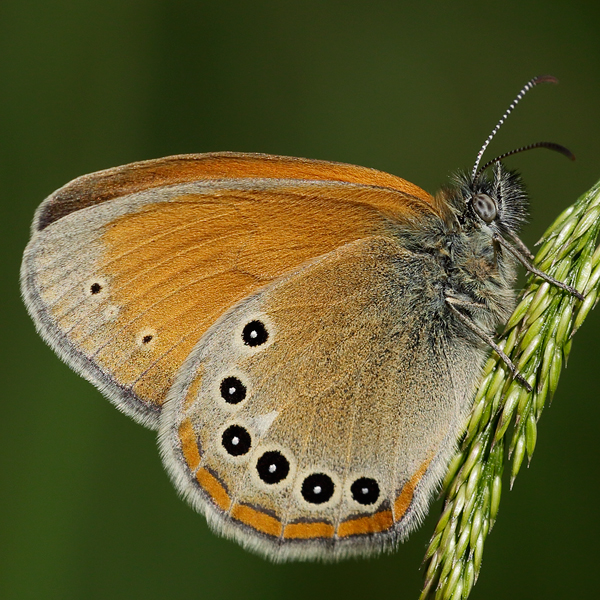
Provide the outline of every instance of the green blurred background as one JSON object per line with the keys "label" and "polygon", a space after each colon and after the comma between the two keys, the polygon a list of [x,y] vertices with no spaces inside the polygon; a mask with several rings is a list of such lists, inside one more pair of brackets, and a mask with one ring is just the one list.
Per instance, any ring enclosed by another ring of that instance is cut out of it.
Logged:
{"label": "green blurred background", "polygon": [[[484,139],[521,86],[535,74],[552,73],[561,79],[561,86],[542,86],[527,96],[493,143],[488,157],[530,142],[548,140],[565,144],[578,155],[575,164],[544,150],[509,158],[509,165],[521,169],[532,195],[532,221],[522,236],[532,245],[557,213],[600,178],[598,155],[600,79],[599,2],[512,0],[499,2],[268,1],[101,0],[0,0],[0,178],[2,206],[2,339],[3,393],[0,426],[0,599],[223,599],[336,598],[367,600],[385,598],[417,599],[423,577],[418,568],[441,506],[438,501],[422,528],[393,555],[332,565],[310,564],[272,565],[209,533],[204,520],[178,498],[162,468],[152,434],[115,410],[92,386],[72,373],[40,340],[18,297],[18,269],[33,211],[47,194],[78,175],[128,162],[178,153],[225,150],[254,151],[343,161],[387,170],[434,192],[457,167],[470,167]],[[521,473],[512,492],[505,488],[499,519],[487,543],[482,572],[472,598],[580,598],[596,596],[600,582],[597,515],[600,408],[594,378],[598,364],[600,315],[592,313],[578,337],[552,407],[543,414],[533,466]]]}

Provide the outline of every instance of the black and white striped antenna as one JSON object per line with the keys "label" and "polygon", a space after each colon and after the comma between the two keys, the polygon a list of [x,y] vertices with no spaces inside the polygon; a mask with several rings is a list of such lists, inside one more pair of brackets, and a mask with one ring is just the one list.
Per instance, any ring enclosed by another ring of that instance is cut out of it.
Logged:
{"label": "black and white striped antenna", "polygon": [[[547,75],[546,75],[533,78],[522,88],[501,118],[483,145],[478,154],[472,172],[472,177],[474,181],[480,172],[478,168],[482,157],[489,144],[492,140],[506,119],[514,109],[527,92],[540,83],[558,83],[558,79],[553,76]],[[490,162],[496,162],[496,158],[495,160]]]}

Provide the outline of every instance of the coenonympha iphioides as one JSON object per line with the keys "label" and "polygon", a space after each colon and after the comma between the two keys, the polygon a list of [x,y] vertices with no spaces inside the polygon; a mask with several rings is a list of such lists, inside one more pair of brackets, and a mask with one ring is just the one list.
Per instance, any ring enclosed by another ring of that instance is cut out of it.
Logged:
{"label": "coenonympha iphioides", "polygon": [[121,410],[159,433],[160,454],[177,489],[218,532],[271,559],[334,559],[391,549],[419,525],[445,471],[470,408],[482,364],[490,347],[500,354],[515,376],[521,376],[493,340],[494,328],[505,321],[513,308],[513,283],[517,262],[574,295],[578,292],[535,270],[517,232],[526,214],[526,196],[519,176],[502,165],[501,158],[532,147],[547,147],[571,156],[564,147],[543,142],[505,154],[479,168],[482,153],[506,116],[526,91],[551,77],[539,77],[525,85],[480,152],[472,173],[458,175],[453,185],[433,196],[401,178],[368,168],[330,162],[256,154],[220,153],[176,156],[130,164],[80,177],[53,193],[37,209],[22,265],[21,282],[25,303],[41,335],[66,363],[94,384]]}

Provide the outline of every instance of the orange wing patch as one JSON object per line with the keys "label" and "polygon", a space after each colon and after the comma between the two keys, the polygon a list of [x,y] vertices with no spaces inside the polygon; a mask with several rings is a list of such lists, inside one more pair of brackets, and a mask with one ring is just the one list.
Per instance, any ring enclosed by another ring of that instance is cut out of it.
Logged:
{"label": "orange wing patch", "polygon": [[335,529],[331,523],[322,521],[324,522],[301,522],[291,523],[285,526],[283,537],[286,539],[307,539],[330,538],[334,537]]}
{"label": "orange wing patch", "polygon": [[197,437],[190,420],[186,418],[179,427],[178,433],[181,443],[182,453],[189,469],[194,473],[200,464],[201,455],[197,441]]}
{"label": "orange wing patch", "polygon": [[230,513],[232,518],[250,527],[259,532],[276,537],[280,537],[282,530],[282,525],[280,520],[273,516],[246,504],[235,504]]}
{"label": "orange wing patch", "polygon": [[205,367],[201,364],[197,366],[197,371],[192,382],[189,387],[186,394],[185,400],[183,404],[183,408],[184,412],[187,411],[194,401],[196,400],[202,380],[204,368]]}
{"label": "orange wing patch", "polygon": [[201,467],[196,474],[196,479],[201,487],[210,497],[217,507],[218,507],[223,511],[228,511],[231,505],[231,500],[228,492],[225,486],[224,486],[208,469]]}
{"label": "orange wing patch", "polygon": [[[106,249],[103,259],[104,276],[110,279],[110,301],[119,308],[118,317],[90,337],[83,323],[71,332],[72,338],[122,386],[130,388],[145,405],[161,407],[178,369],[206,330],[230,307],[286,272],[354,240],[373,235],[390,235],[393,221],[371,205],[370,198],[377,195],[379,204],[389,209],[400,201],[397,192],[378,188],[285,187],[272,192],[230,190],[221,192],[219,198],[201,194],[188,194],[167,202],[150,204],[137,211],[115,219],[102,235]],[[143,333],[153,331],[152,344],[140,344]],[[419,206],[417,202],[404,215],[417,216]]]}
{"label": "orange wing patch", "polygon": [[417,186],[401,178],[373,169],[341,163],[260,154],[226,153],[181,155],[134,163],[90,174],[76,179],[55,192],[37,216],[36,229],[40,231],[53,222],[75,211],[102,203],[121,196],[163,186],[197,181],[238,178],[257,179],[290,179],[318,181],[336,181],[390,189],[409,195],[431,205],[435,202],[432,196]]}
{"label": "orange wing patch", "polygon": [[378,512],[371,516],[365,516],[346,520],[339,525],[337,533],[339,537],[344,537],[374,533],[378,533],[390,529],[394,523],[393,515],[391,510],[384,510]]}
{"label": "orange wing patch", "polygon": [[393,507],[394,519],[397,521],[401,520],[409,508],[413,498],[415,489],[425,473],[432,459],[430,459],[423,463],[417,472],[403,487],[396,499]]}

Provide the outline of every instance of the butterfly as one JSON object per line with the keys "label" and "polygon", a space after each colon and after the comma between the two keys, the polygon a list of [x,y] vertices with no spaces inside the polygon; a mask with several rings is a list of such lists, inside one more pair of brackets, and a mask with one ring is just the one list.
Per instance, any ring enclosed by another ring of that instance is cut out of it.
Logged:
{"label": "butterfly", "polygon": [[529,251],[516,235],[526,215],[527,198],[520,177],[500,162],[509,155],[541,146],[572,156],[566,148],[546,141],[509,152],[479,167],[482,154],[508,114],[529,88],[555,79],[545,75],[528,81],[481,149],[472,172],[457,175],[453,184],[433,196],[404,179],[372,169],[332,162],[258,154],[220,153],[175,156],[135,163],[79,177],[53,193],[37,208],[21,269],[22,296],[40,334],[59,356],[134,420],[157,431],[161,457],[176,488],[216,531],[275,561],[367,556],[393,548],[420,524],[456,447],[489,348],[494,349],[524,386],[528,385],[492,338],[496,326],[506,321],[514,306],[513,284],[517,262],[573,295],[579,292],[534,269]]}

